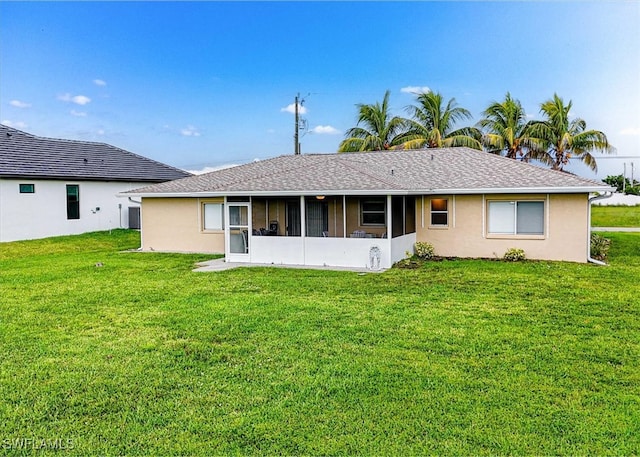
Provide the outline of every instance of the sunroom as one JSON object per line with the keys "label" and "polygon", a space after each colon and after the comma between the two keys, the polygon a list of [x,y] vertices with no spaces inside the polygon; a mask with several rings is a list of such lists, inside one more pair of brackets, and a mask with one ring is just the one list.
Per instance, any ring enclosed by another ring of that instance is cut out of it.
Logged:
{"label": "sunroom", "polygon": [[298,196],[228,196],[219,202],[202,201],[203,230],[223,230],[225,239],[225,260],[231,262],[321,266],[325,265],[377,269],[388,268],[395,262],[405,257],[406,251],[412,251],[416,238],[416,205],[414,196],[400,195],[302,195]]}

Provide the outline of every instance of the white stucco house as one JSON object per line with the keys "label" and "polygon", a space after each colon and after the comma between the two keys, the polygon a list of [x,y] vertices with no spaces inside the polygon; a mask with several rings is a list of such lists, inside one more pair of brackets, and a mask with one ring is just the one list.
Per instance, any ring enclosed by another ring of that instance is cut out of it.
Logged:
{"label": "white stucco house", "polygon": [[40,137],[0,124],[0,242],[32,239],[120,228],[139,228],[139,200],[117,197],[118,193],[151,184],[187,177],[190,173],[103,143],[47,138]]}
{"label": "white stucco house", "polygon": [[433,244],[437,255],[459,257],[501,257],[509,248],[522,248],[528,258],[589,262],[591,199],[614,190],[603,183],[466,148],[443,148],[422,150],[331,154],[288,155],[141,188],[122,194],[142,199],[142,250],[223,253],[227,262],[387,268],[410,253],[418,240]]}

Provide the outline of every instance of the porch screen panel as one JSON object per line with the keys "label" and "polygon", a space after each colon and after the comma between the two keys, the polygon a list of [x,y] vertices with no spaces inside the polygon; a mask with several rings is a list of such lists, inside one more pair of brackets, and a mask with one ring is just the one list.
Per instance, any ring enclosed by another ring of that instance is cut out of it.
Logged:
{"label": "porch screen panel", "polygon": [[286,232],[288,236],[301,236],[301,216],[300,205],[299,201],[288,201],[286,204]]}
{"label": "porch screen panel", "polygon": [[306,222],[307,236],[312,237],[322,237],[324,232],[328,232],[328,208],[325,203],[313,201],[308,201],[306,209]]}
{"label": "porch screen panel", "polygon": [[396,237],[404,235],[404,201],[403,197],[394,196],[392,199],[392,237]]}
{"label": "porch screen panel", "polygon": [[386,224],[386,198],[378,198],[372,197],[361,200],[361,225],[377,225],[381,226]]}
{"label": "porch screen panel", "polygon": [[416,208],[415,197],[409,196],[405,198],[405,234],[415,233],[416,229]]}

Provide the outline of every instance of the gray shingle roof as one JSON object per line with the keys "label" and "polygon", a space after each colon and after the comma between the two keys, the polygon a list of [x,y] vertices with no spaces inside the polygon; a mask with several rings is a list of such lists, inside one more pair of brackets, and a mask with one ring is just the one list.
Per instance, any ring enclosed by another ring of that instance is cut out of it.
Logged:
{"label": "gray shingle roof", "polygon": [[0,177],[92,180],[107,181],[162,182],[186,177],[192,174],[104,143],[46,138],[33,135],[0,124]]}
{"label": "gray shingle roof", "polygon": [[145,187],[130,192],[145,196],[204,194],[213,195],[246,194],[311,194],[404,193],[433,193],[454,192],[458,193],[531,192],[584,192],[609,190],[607,185],[567,173],[546,169],[533,165],[467,148],[444,148],[403,151],[390,151],[358,153],[295,155],[282,156],[192,177]]}

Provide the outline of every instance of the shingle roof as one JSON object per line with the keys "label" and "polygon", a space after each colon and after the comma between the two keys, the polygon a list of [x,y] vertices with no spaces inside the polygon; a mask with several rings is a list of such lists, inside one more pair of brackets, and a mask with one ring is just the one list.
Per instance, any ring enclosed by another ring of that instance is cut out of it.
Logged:
{"label": "shingle roof", "polygon": [[607,185],[563,172],[555,171],[467,148],[444,148],[420,150],[330,154],[288,155],[142,188],[130,192],[140,195],[150,196],[195,194],[200,195],[316,194],[399,193],[433,193],[454,192],[458,193],[529,192],[584,192],[609,190]]}
{"label": "shingle roof", "polygon": [[135,154],[104,143],[57,139],[39,137],[0,124],[0,177],[96,180],[105,181],[163,182],[191,176],[190,173]]}

